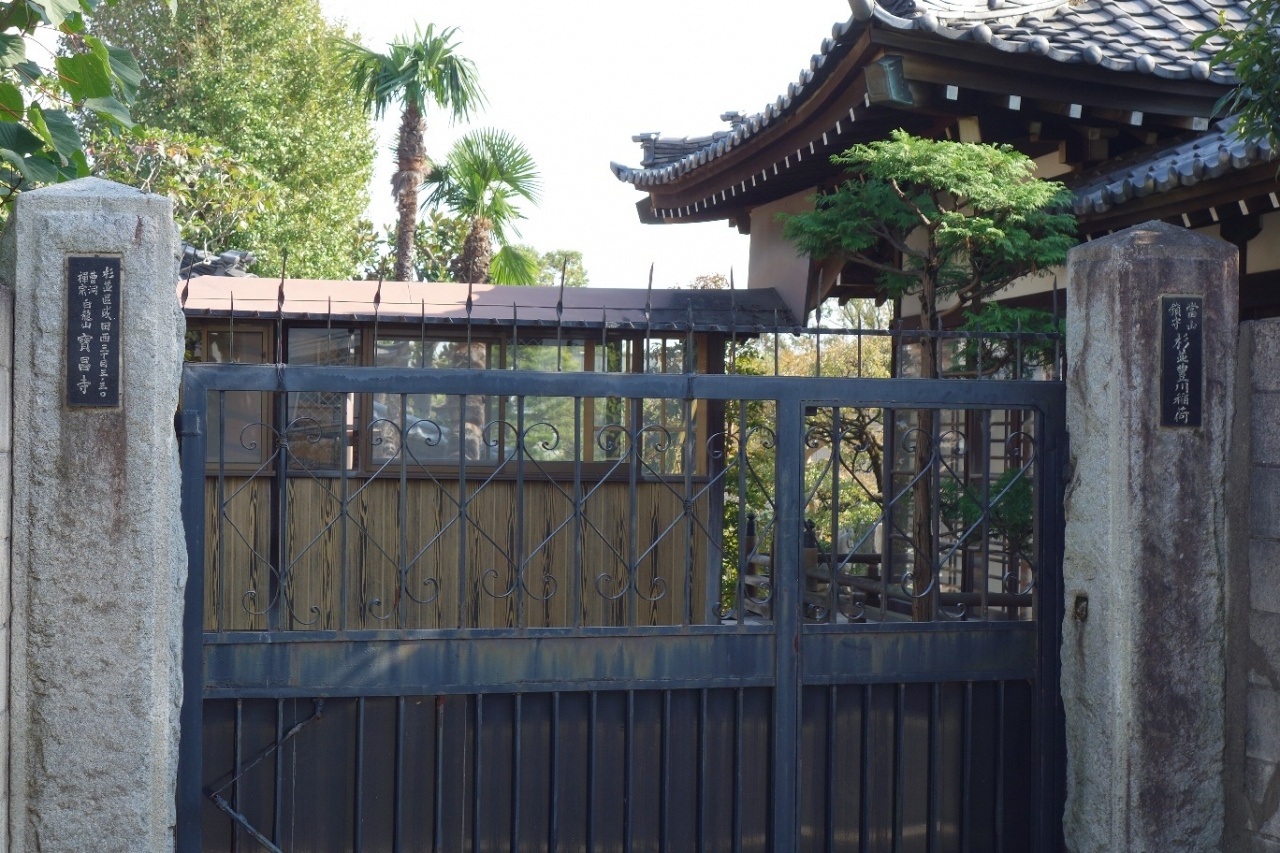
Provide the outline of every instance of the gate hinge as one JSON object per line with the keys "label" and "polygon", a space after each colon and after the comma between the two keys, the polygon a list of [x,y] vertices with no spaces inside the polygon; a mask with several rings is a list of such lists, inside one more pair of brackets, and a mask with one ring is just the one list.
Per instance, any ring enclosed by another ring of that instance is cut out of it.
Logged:
{"label": "gate hinge", "polygon": [[175,432],[180,437],[197,436],[201,435],[200,420],[199,413],[194,411],[186,411],[180,410],[175,415],[174,420]]}

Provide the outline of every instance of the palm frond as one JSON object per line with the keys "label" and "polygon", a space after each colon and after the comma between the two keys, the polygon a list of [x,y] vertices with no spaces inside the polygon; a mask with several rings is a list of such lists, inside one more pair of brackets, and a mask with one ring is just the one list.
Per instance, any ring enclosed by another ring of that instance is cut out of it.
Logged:
{"label": "palm frond", "polygon": [[489,279],[493,284],[504,285],[533,285],[537,283],[540,267],[538,256],[524,247],[508,244],[503,246],[493,256],[489,270]]}

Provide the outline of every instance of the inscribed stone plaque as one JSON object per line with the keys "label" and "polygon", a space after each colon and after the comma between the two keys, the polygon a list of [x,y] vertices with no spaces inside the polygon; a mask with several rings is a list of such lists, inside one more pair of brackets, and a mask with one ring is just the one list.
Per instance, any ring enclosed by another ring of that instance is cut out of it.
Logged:
{"label": "inscribed stone plaque", "polygon": [[1200,427],[1202,420],[1203,348],[1203,298],[1188,296],[1160,296],[1161,324],[1161,426],[1178,427]]}
{"label": "inscribed stone plaque", "polygon": [[66,350],[67,404],[71,406],[92,407],[117,407],[120,401],[120,349],[119,332],[121,324],[120,258],[104,256],[69,256],[67,263],[67,327]]}

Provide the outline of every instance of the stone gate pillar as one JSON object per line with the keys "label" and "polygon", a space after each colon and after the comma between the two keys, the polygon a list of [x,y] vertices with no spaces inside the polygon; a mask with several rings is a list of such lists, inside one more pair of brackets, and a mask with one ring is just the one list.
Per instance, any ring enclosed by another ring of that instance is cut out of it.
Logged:
{"label": "stone gate pillar", "polygon": [[1227,452],[1232,422],[1238,297],[1237,250],[1228,243],[1159,222],[1150,222],[1073,249],[1068,258],[1068,366],[1067,415],[1072,465],[1067,490],[1064,574],[1066,601],[1062,651],[1062,693],[1066,716],[1067,758],[1066,843],[1073,853],[1221,850],[1224,818],[1224,589],[1227,571],[1226,493],[1245,484],[1227,483]]}
{"label": "stone gate pillar", "polygon": [[96,179],[85,179],[21,194],[0,241],[0,280],[14,291],[12,430],[12,539],[10,637],[8,834],[12,853],[91,851],[165,851],[173,848],[185,548],[180,518],[178,461],[173,422],[181,371],[183,321],[175,293],[177,245],[169,200]]}

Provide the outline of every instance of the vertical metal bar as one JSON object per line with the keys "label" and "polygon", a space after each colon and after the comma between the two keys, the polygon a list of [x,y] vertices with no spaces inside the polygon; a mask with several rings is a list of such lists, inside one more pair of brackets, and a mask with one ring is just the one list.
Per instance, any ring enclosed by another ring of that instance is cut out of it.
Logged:
{"label": "vertical metal bar", "polygon": [[[733,841],[733,853],[741,853],[743,829],[744,747],[745,734],[744,727],[744,689],[739,687],[735,691],[734,754]],[[774,777],[775,788],[773,793],[776,801],[779,775],[775,770]],[[773,848],[777,849],[791,849],[789,848]]]}
{"label": "vertical metal bar", "polygon": [[[274,805],[273,814],[272,840],[279,846],[283,844],[282,831],[282,816],[283,760],[286,747],[283,743],[285,729],[284,724],[284,699],[276,699],[276,721],[275,742],[278,746],[274,753],[275,775],[273,790]],[[296,774],[293,780],[294,796],[296,801],[296,788],[297,782]],[[296,744],[289,744],[288,748],[296,754]],[[297,815],[291,815],[295,820]],[[296,699],[294,707],[296,711]],[[290,841],[296,840],[291,837]]]}
{"label": "vertical metal bar", "polygon": [[642,460],[641,447],[644,437],[643,408],[643,399],[636,399],[634,407],[636,414],[636,420],[633,426],[633,439],[631,443],[631,459],[628,468],[628,498],[629,510],[628,514],[627,587],[626,594],[628,627],[635,627],[638,623],[638,536],[639,526],[638,483],[639,471]]}
{"label": "vertical metal bar", "polygon": [[872,803],[872,754],[871,724],[872,704],[872,684],[865,684],[861,686],[862,698],[860,760],[859,846],[862,853],[869,853],[873,849],[870,837],[871,825],[870,815]]}
{"label": "vertical metal bar", "polygon": [[893,809],[894,817],[892,850],[896,853],[901,853],[903,846],[905,783],[905,697],[906,685],[902,683],[896,685],[897,692],[895,712],[894,739],[894,784]]}
{"label": "vertical metal bar", "polygon": [[930,540],[933,550],[928,556],[930,568],[931,586],[929,592],[930,605],[929,612],[931,621],[940,621],[940,601],[941,575],[943,568],[941,557],[942,550],[941,539],[941,483],[943,473],[941,439],[941,422],[944,411],[940,409],[934,411],[931,436],[933,445],[927,482],[930,490]]}
{"label": "vertical metal bar", "polygon": [[708,716],[708,688],[700,688],[699,693],[699,712],[697,742],[698,768],[697,787],[697,810],[696,821],[697,851],[707,851],[707,817],[709,784],[708,779],[708,738],[707,734]]}
{"label": "vertical metal bar", "polygon": [[962,745],[962,772],[960,837],[961,853],[970,853],[971,847],[972,772],[973,750],[972,746],[973,730],[973,681],[965,681],[964,686],[964,697]]}
{"label": "vertical metal bar", "polygon": [[[242,812],[242,805],[240,801],[240,780],[243,763],[243,699],[236,699],[236,707],[234,729],[234,767],[235,775],[232,787],[232,798],[233,808],[238,812]],[[232,824],[232,853],[238,853],[241,829],[237,821]],[[198,812],[194,817],[199,818]]]}
{"label": "vertical metal bar", "polygon": [[403,849],[404,785],[405,698],[397,695],[396,700],[395,745],[393,811],[393,853],[400,853]]}
{"label": "vertical metal bar", "polygon": [[858,310],[857,317],[858,322],[856,339],[857,343],[857,372],[856,374],[858,378],[864,378],[863,371],[863,319],[861,310]]}
{"label": "vertical metal bar", "polygon": [[445,723],[446,711],[445,696],[435,696],[435,733],[434,754],[435,764],[434,787],[434,804],[432,820],[433,832],[433,851],[444,851],[443,836],[443,826],[445,814],[444,807],[445,765],[444,755],[445,745]]}
{"label": "vertical metal bar", "polygon": [[[217,391],[219,409],[218,413],[219,429],[217,496],[218,517],[217,522],[217,570],[218,598],[216,604],[216,624],[218,633],[225,631],[224,611],[228,608],[226,593],[225,527],[226,511],[225,494],[226,472],[226,421],[225,390]],[[201,519],[203,521],[204,495],[200,494],[199,501],[202,510]],[[206,419],[207,412],[197,413],[196,417],[202,421]],[[184,471],[184,490],[187,485],[188,473]],[[203,612],[203,602],[196,612]],[[191,438],[184,436],[184,445]],[[201,553],[201,566],[203,566],[203,553]],[[203,471],[200,478],[203,487]],[[191,582],[189,577],[188,586]]]}
{"label": "vertical metal bar", "polygon": [[1013,378],[1017,380],[1022,378],[1022,351],[1023,345],[1021,323],[1021,318],[1019,317],[1016,324],[1016,355]]}
{"label": "vertical metal bar", "polygon": [[[339,629],[345,632],[348,628],[349,587],[350,579],[348,548],[349,494],[349,472],[348,455],[349,451],[346,408],[344,403],[342,417],[339,466],[340,488],[340,513],[339,530],[340,550]],[[353,406],[357,399],[354,395],[344,395],[344,402],[346,397],[351,396]]]}
{"label": "vertical metal bar", "polygon": [[779,324],[778,309],[774,308],[773,313],[773,375],[779,375],[780,344],[779,339]]}
{"label": "vertical metal bar", "polygon": [[475,714],[473,764],[474,789],[473,794],[472,851],[479,851],[486,849],[482,844],[482,830],[484,823],[482,817],[483,791],[482,760],[483,756],[482,745],[484,731],[483,720],[483,713],[484,693],[475,694]]}
{"label": "vertical metal bar", "polygon": [[[458,525],[459,529],[458,540],[459,544],[457,605],[458,615],[458,629],[465,629],[468,625],[466,614],[466,602],[468,593],[467,574],[467,529],[469,498],[467,491],[467,466],[466,441],[458,441]],[[459,395],[459,433],[465,430],[466,418],[467,394]],[[501,464],[502,460],[498,459],[494,464]]]}
{"label": "vertical metal bar", "polygon": [[744,576],[748,568],[750,555],[746,552],[745,541],[749,508],[746,503],[747,487],[747,447],[748,435],[747,412],[748,402],[744,399],[738,401],[738,439],[737,458],[738,480],[738,519],[737,546],[738,554],[737,565],[735,613],[738,632],[744,631],[745,625],[745,596],[746,590]]}
{"label": "vertical metal bar", "polygon": [[[193,386],[190,371],[184,373],[184,389],[182,397],[181,508],[187,548],[188,576],[184,594],[183,633],[183,698],[180,714],[180,740],[178,761],[177,822],[176,841],[178,853],[199,853],[201,846],[200,812],[204,801],[202,763],[203,653],[205,575],[207,415],[208,395],[202,386]],[[222,539],[222,473],[220,467],[218,520],[219,543]],[[218,628],[222,630],[221,598]]]}
{"label": "vertical metal bar", "polygon": [[398,522],[399,526],[398,547],[399,551],[397,570],[397,623],[400,628],[406,627],[408,600],[408,562],[409,558],[407,509],[408,503],[407,477],[409,429],[408,394],[400,393],[400,456],[398,494]]}
{"label": "vertical metal bar", "polygon": [[275,395],[275,424],[277,432],[275,445],[276,471],[272,483],[272,496],[273,516],[271,520],[272,556],[276,563],[275,570],[268,573],[270,587],[267,612],[268,631],[276,631],[289,626],[287,617],[288,611],[285,601],[288,595],[288,477],[287,392],[277,391]]}
{"label": "vertical metal bar", "polygon": [[661,780],[659,825],[659,848],[662,853],[667,853],[670,848],[670,799],[671,775],[671,690],[663,690],[663,704],[661,742],[661,766],[660,770]]}
{"label": "vertical metal bar", "polygon": [[800,693],[801,685],[800,651],[802,638],[799,616],[801,546],[803,475],[803,400],[795,391],[777,397],[777,461],[775,473],[776,514],[774,559],[772,568],[774,625],[776,632],[774,714],[774,768],[776,788],[773,805],[774,850],[791,851],[799,845],[799,827],[797,817],[799,809]]}
{"label": "vertical metal bar", "polygon": [[634,738],[635,719],[634,698],[634,690],[627,690],[626,698],[625,749],[623,835],[623,845],[624,853],[631,853],[633,848],[635,783]]}
{"label": "vertical metal bar", "polygon": [[587,853],[595,853],[595,821],[597,782],[597,726],[598,694],[593,689],[590,693],[590,708],[588,722],[588,775],[585,836]]}
{"label": "vertical metal bar", "polygon": [[832,483],[830,540],[828,554],[828,606],[827,621],[832,624],[838,622],[839,606],[839,585],[837,573],[840,566],[839,551],[840,527],[840,479],[843,424],[842,425],[840,407],[832,407],[832,436],[831,459]]}
{"label": "vertical metal bar", "polygon": [[980,413],[981,435],[981,482],[980,486],[982,502],[981,531],[981,570],[982,574],[980,595],[981,609],[981,618],[985,620],[989,619],[988,600],[990,581],[990,528],[991,450],[991,410],[984,410]]}
{"label": "vertical metal bar", "polygon": [[995,850],[999,853],[1005,850],[1004,828],[1005,748],[1005,680],[997,681],[997,689],[995,777]]}
{"label": "vertical metal bar", "polygon": [[519,351],[518,330],[519,326],[518,319],[518,308],[515,302],[513,302],[512,339],[512,352],[510,369],[515,370],[519,370]]}
{"label": "vertical metal bar", "polygon": [[825,834],[827,853],[835,853],[835,815],[837,807],[837,786],[836,781],[837,763],[836,759],[837,747],[836,733],[837,707],[837,684],[828,685],[827,722],[826,743],[825,747],[826,759]]}
{"label": "vertical metal bar", "polygon": [[365,697],[358,697],[357,702],[357,716],[355,754],[354,793],[353,814],[353,853],[363,853],[363,819],[364,755],[365,707]]}
{"label": "vertical metal bar", "polygon": [[892,536],[894,504],[894,458],[896,451],[896,416],[894,410],[886,408],[882,410],[882,430],[883,439],[882,470],[883,496],[880,527],[881,539],[881,565],[880,622],[887,622],[889,610],[889,586],[893,570],[893,540]]}
{"label": "vertical metal bar", "polygon": [[521,849],[520,816],[521,811],[522,749],[522,693],[518,692],[514,696],[512,776],[512,800],[511,805],[512,811],[510,845],[510,850],[516,853]]}
{"label": "vertical metal bar", "polygon": [[[572,625],[575,629],[582,627],[583,544],[584,506],[582,467],[584,442],[583,441],[583,398],[574,397],[574,416],[575,446],[579,448],[574,458],[573,473],[573,585],[571,597],[573,610]],[[607,364],[607,351],[604,358]]]}
{"label": "vertical metal bar", "polygon": [[516,501],[514,557],[515,583],[514,593],[516,598],[515,626],[521,629],[525,627],[524,600],[525,544],[524,535],[525,461],[526,457],[529,453],[525,423],[525,396],[516,396],[517,416]]}
{"label": "vertical metal bar", "polygon": [[551,785],[548,845],[548,853],[555,853],[558,848],[559,826],[560,769],[559,764],[560,702],[560,691],[552,693],[552,716],[549,743],[550,756],[549,765]]}
{"label": "vertical metal bar", "polygon": [[942,785],[941,774],[941,685],[936,682],[929,684],[931,693],[930,701],[929,747],[930,751],[929,764],[927,834],[928,850],[932,853],[938,850],[938,837],[939,833],[941,792]]}
{"label": "vertical metal bar", "polygon": [[683,624],[687,626],[693,623],[694,553],[695,520],[694,516],[695,506],[693,499],[693,474],[696,463],[694,452],[694,405],[687,392],[683,404],[684,433],[683,454],[683,510],[685,522],[684,589],[684,605]]}

